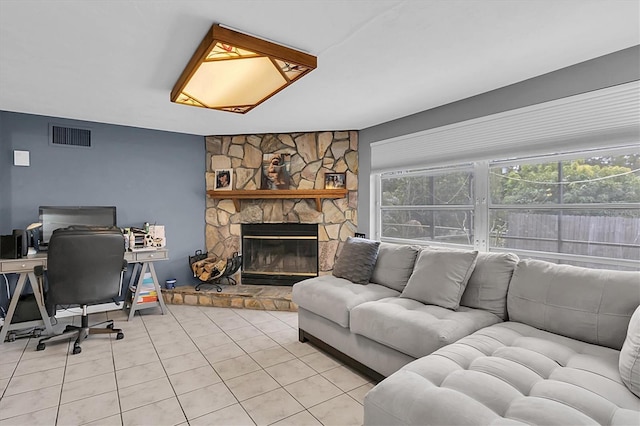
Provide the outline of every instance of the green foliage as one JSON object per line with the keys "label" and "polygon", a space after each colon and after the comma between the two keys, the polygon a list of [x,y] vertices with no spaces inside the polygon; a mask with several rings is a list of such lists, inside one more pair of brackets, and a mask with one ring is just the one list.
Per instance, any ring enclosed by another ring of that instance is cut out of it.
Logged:
{"label": "green foliage", "polygon": [[[497,204],[543,204],[574,203],[578,204],[595,203],[640,202],[640,173],[632,167],[639,163],[638,156],[627,155],[616,157],[597,157],[581,160],[536,164],[528,164],[501,169],[495,168],[491,170],[491,191],[492,201]],[[558,169],[561,164],[562,170]]]}
{"label": "green foliage", "polygon": [[472,203],[472,174],[468,172],[454,172],[434,176],[422,175],[388,178],[382,180],[382,206],[402,205],[407,206],[430,205],[467,205]]}
{"label": "green foliage", "polygon": [[[640,154],[593,157],[578,160],[516,165],[508,167],[495,167],[490,170],[490,195],[493,203],[499,205],[549,205],[549,212],[555,211],[554,205],[561,204],[640,203]],[[384,236],[415,239],[425,239],[455,242],[471,242],[473,232],[473,172],[459,171],[429,175],[399,175],[382,179],[382,230]],[[489,225],[493,245],[500,246],[502,237],[507,231],[506,211],[495,211]],[[611,209],[590,209],[580,210],[580,215],[640,217],[640,209],[615,210]],[[469,206],[468,210],[452,210],[446,206]]]}
{"label": "green foliage", "polygon": [[[450,241],[459,241],[468,244],[472,235],[471,211],[457,211],[447,210],[445,206],[454,205],[472,205],[473,189],[472,174],[468,172],[452,172],[438,175],[422,175],[400,176],[382,179],[382,206],[411,206],[415,208],[383,211],[383,236],[416,239],[438,239]],[[427,207],[442,207],[438,212]]]}

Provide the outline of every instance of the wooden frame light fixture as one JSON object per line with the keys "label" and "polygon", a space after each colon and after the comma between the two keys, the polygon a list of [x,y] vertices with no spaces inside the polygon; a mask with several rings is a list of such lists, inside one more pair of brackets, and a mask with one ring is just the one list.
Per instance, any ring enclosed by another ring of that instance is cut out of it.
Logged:
{"label": "wooden frame light fixture", "polygon": [[318,61],[315,56],[229,29],[215,23],[207,33],[179,78],[171,93],[171,102],[244,114],[315,69]]}

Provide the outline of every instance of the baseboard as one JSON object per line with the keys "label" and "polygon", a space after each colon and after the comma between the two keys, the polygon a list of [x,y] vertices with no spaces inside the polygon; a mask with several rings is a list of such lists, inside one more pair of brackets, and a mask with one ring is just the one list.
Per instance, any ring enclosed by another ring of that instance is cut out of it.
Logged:
{"label": "baseboard", "polygon": [[376,382],[380,382],[386,378],[383,375],[363,364],[331,346],[318,338],[299,328],[299,341],[304,342],[308,341],[315,346],[342,362],[346,365],[360,372]]}
{"label": "baseboard", "polygon": [[[122,301],[118,306],[114,302],[88,306],[87,310],[89,314],[98,313],[117,310],[122,309]],[[61,309],[56,311],[55,317],[58,318],[80,315],[82,314],[82,309],[79,307],[73,307],[75,308]]]}

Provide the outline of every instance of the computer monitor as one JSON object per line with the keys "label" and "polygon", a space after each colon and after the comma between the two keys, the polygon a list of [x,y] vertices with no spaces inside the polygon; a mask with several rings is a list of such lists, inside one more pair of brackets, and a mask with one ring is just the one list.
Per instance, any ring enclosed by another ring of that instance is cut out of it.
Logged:
{"label": "computer monitor", "polygon": [[117,226],[116,206],[39,206],[39,220],[42,225],[40,232],[40,246],[46,247],[54,230],[74,225],[91,226]]}

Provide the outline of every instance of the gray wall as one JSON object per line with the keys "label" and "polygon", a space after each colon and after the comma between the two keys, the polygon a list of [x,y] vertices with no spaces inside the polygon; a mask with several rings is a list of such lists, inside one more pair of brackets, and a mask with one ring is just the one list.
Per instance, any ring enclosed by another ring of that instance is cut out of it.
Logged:
{"label": "gray wall", "polygon": [[372,197],[370,185],[371,156],[370,143],[435,128],[454,123],[515,109],[633,81],[640,79],[640,45],[565,68],[486,93],[361,130],[359,134],[359,167],[358,232],[369,233],[371,224],[369,214]]}
{"label": "gray wall", "polygon": [[[6,234],[15,228],[24,228],[29,224],[38,220],[38,206],[43,205],[116,205],[119,227],[137,226],[141,227],[145,221],[165,225],[170,260],[155,263],[161,284],[168,278],[178,278],[178,285],[191,284],[193,279],[188,266],[188,256],[198,249],[204,249],[205,175],[205,158],[204,137],[199,136],[7,112],[0,112],[0,198],[1,205],[0,234]],[[48,142],[48,126],[50,122],[66,126],[76,126],[92,129],[92,149],[51,146]],[[14,149],[30,151],[31,167],[13,167],[13,153]],[[0,289],[0,293],[5,297],[6,290]]]}
{"label": "gray wall", "polygon": [[12,161],[12,154],[10,157],[10,149],[5,145],[4,140],[1,136],[3,131],[3,116],[0,111],[0,234],[5,235],[5,230],[10,228],[10,204],[9,200],[10,188],[9,184],[10,180],[10,173]]}

